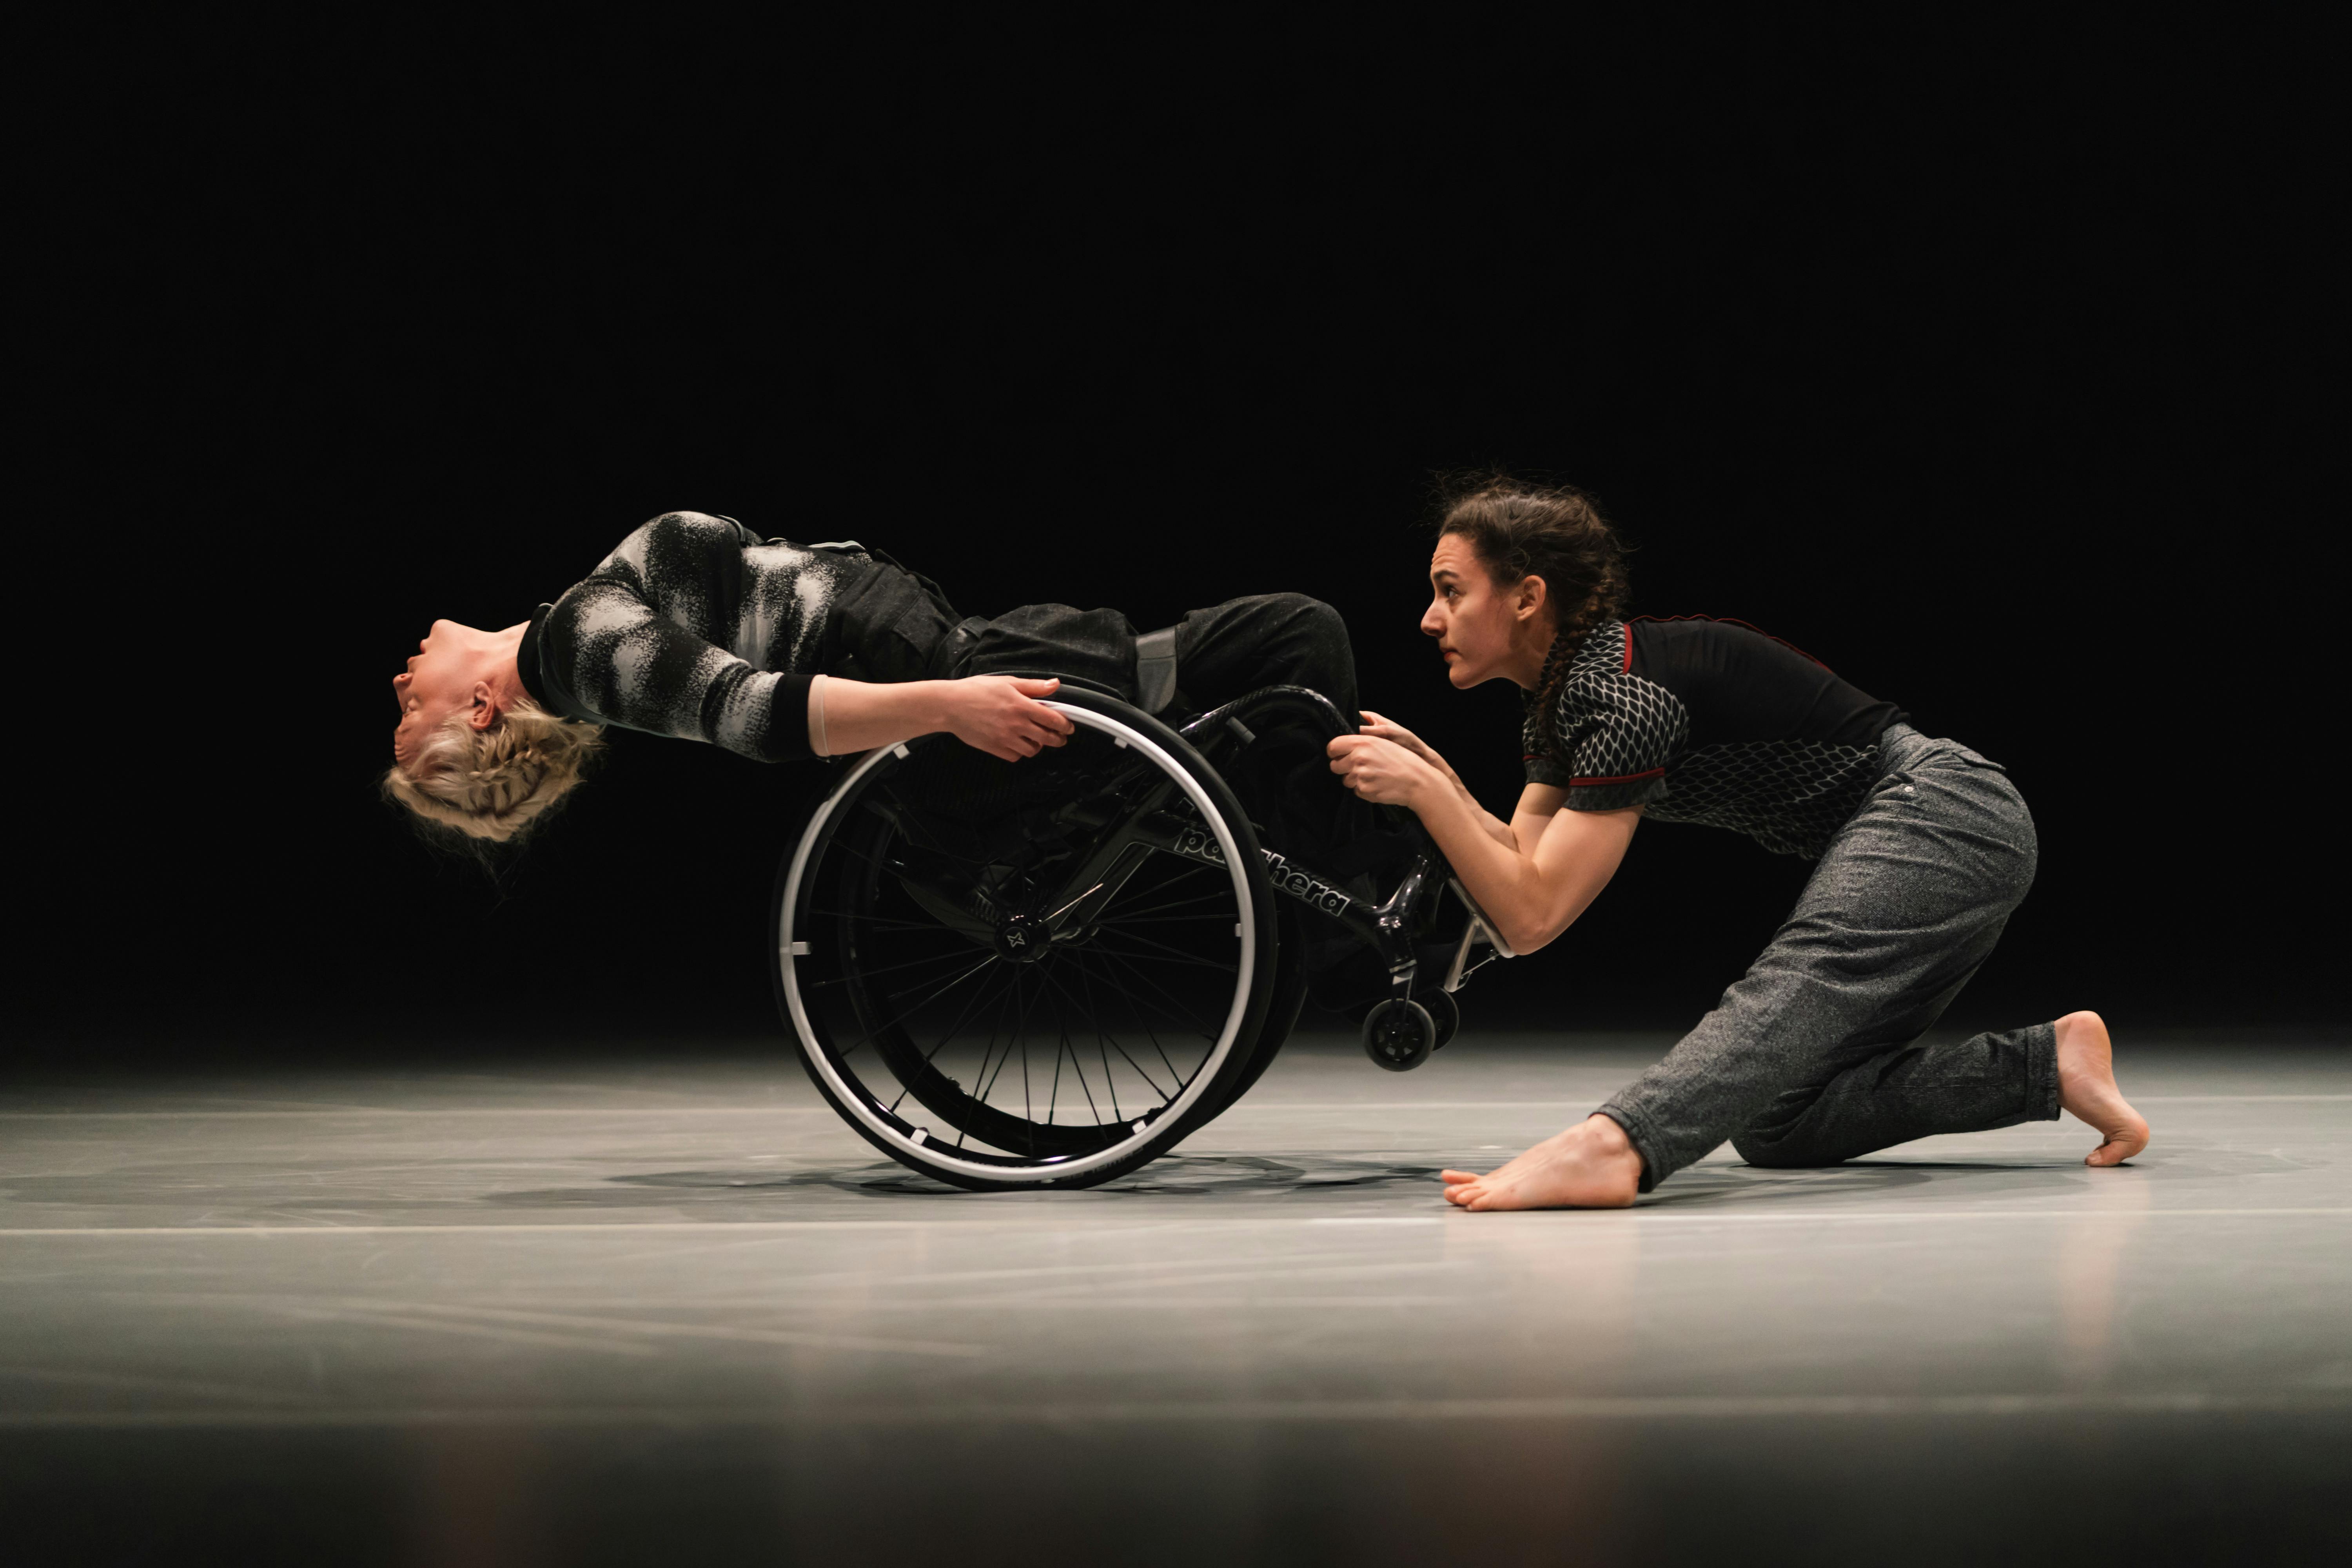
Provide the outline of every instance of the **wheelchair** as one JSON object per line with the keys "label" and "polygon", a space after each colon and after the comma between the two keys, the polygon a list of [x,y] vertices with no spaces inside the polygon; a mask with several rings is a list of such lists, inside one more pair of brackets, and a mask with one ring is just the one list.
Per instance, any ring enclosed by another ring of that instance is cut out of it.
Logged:
{"label": "wheelchair", "polygon": [[1403,873],[1378,904],[1264,842],[1226,774],[1269,724],[1328,738],[1349,731],[1334,703],[1304,687],[1267,687],[1175,726],[1113,695],[1066,679],[1049,704],[1074,721],[1067,744],[1015,764],[994,759],[941,733],[876,750],[859,758],[820,806],[778,872],[771,927],[777,1002],[818,1091],[863,1138],[903,1165],[960,1188],[988,1191],[1087,1188],[1133,1172],[1224,1111],[1265,1071],[1291,1031],[1306,996],[1301,921],[1335,921],[1385,963],[1389,987],[1362,1020],[1367,1054],[1391,1071],[1416,1068],[1452,1037],[1460,1017],[1454,995],[1475,967],[1512,952],[1417,825],[1403,813]]}

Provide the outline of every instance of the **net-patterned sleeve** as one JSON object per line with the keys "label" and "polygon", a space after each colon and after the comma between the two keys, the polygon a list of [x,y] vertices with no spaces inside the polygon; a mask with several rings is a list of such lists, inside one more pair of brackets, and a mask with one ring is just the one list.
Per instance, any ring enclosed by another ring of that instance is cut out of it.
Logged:
{"label": "net-patterned sleeve", "polygon": [[1631,674],[1627,628],[1621,623],[1596,628],[1573,659],[1553,708],[1549,736],[1531,712],[1524,734],[1527,781],[1564,787],[1569,809],[1601,812],[1647,804],[1668,794],[1664,774],[1684,751],[1689,733],[1689,715],[1680,701],[1661,687]]}
{"label": "net-patterned sleeve", "polygon": [[564,594],[548,612],[541,629],[541,666],[572,708],[597,721],[650,732],[707,742],[759,761],[781,761],[810,756],[806,709],[813,674],[762,670],[723,646],[744,597],[746,531],[726,519],[675,511],[656,518],[631,533],[590,575]]}

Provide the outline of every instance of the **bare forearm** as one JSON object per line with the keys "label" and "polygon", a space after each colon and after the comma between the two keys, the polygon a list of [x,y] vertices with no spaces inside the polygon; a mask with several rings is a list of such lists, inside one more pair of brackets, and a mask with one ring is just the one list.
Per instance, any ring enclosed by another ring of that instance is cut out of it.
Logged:
{"label": "bare forearm", "polygon": [[812,703],[822,702],[822,717],[812,715],[813,745],[819,729],[828,754],[847,754],[893,743],[948,728],[947,681],[927,680],[898,683],[875,683],[827,676]]}
{"label": "bare forearm", "polygon": [[1545,945],[1577,919],[1613,875],[1640,817],[1641,807],[1590,812],[1564,810],[1566,791],[1549,784],[1529,784],[1507,827],[1484,812],[1424,743],[1384,720],[1365,726],[1388,732],[1337,737],[1327,747],[1333,771],[1361,798],[1413,809],[1463,883],[1513,949],[1525,953]]}
{"label": "bare forearm", "polygon": [[1451,781],[1456,795],[1479,827],[1498,844],[1515,852],[1520,848],[1512,827],[1486,809],[1455,776]]}
{"label": "bare forearm", "polygon": [[1413,806],[1469,892],[1515,951],[1526,954],[1549,943],[1578,919],[1612,878],[1640,818],[1640,807],[1604,812],[1572,812],[1559,809],[1556,791],[1531,786],[1504,838],[1486,832],[1478,814],[1433,780],[1429,788],[1414,792]]}
{"label": "bare forearm", "polygon": [[1522,848],[1510,825],[1499,819],[1483,806],[1444,759],[1432,749],[1423,753],[1450,786],[1455,796],[1479,829],[1506,848],[1517,852]]}
{"label": "bare forearm", "polygon": [[1503,927],[1507,937],[1520,952],[1518,939],[1540,924],[1548,897],[1529,855],[1523,852],[1510,826],[1484,810],[1455,781],[1451,790],[1414,802],[1412,807],[1456,874],[1484,910]]}
{"label": "bare forearm", "polygon": [[1074,721],[1045,701],[1059,689],[1056,679],[982,675],[951,679],[883,684],[824,677],[814,683],[809,711],[810,744],[823,754],[846,754],[941,731],[1003,761],[1016,762],[1066,743]]}

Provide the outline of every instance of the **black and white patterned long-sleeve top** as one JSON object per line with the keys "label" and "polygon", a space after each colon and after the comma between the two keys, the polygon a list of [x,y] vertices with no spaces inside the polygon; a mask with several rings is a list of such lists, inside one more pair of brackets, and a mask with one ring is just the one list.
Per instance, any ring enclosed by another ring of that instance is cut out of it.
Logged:
{"label": "black and white patterned long-sleeve top", "polygon": [[534,616],[519,654],[519,673],[536,701],[563,716],[710,742],[757,760],[778,761],[812,755],[807,733],[809,685],[820,671],[828,619],[850,590],[882,567],[855,549],[813,548],[761,538],[732,520],[684,510],[661,515],[634,531],[590,574]]}
{"label": "black and white patterned long-sleeve top", "polygon": [[1877,775],[1879,737],[1905,716],[1892,704],[1870,698],[1808,656],[1743,624],[1704,617],[1645,618],[1596,627],[1573,657],[1553,709],[1550,738],[1531,713],[1524,734],[1528,781],[1563,786],[1570,809],[1595,811],[1643,805],[1651,819],[1717,826],[1748,835],[1773,851],[1816,858],[1857,808]]}

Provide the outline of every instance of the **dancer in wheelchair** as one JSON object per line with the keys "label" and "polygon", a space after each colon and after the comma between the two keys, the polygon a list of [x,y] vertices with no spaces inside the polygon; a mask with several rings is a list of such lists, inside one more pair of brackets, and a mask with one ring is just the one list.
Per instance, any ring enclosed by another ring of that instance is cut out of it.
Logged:
{"label": "dancer in wheelchair", "polygon": [[[1118,612],[1034,604],[992,619],[961,617],[937,585],[856,542],[808,545],[761,537],[731,519],[686,511],[663,514],[634,531],[588,575],[526,621],[492,632],[437,620],[393,685],[400,713],[384,792],[424,821],[477,840],[508,841],[526,833],[578,783],[606,724],[706,742],[766,763],[845,756],[930,734],[950,733],[979,753],[1013,763],[1058,751],[1072,736],[1072,721],[1046,703],[1060,681],[1009,672],[1050,672],[1174,717],[1274,685],[1311,688],[1354,723],[1355,669],[1345,623],[1328,605],[1299,594],[1256,595],[1192,612],[1175,627],[1143,640]],[[1278,722],[1235,781],[1259,821],[1318,866],[1357,872],[1386,846],[1370,808],[1331,783],[1322,752],[1328,731],[1289,732]],[[1369,1000],[1381,981],[1337,927],[1306,933],[1318,998],[1336,1005]]]}
{"label": "dancer in wheelchair", "polygon": [[1456,689],[1507,679],[1527,691],[1526,787],[1508,823],[1484,812],[1441,756],[1404,728],[1370,712],[1362,732],[1330,743],[1331,766],[1361,798],[1414,811],[1506,944],[1523,955],[1559,937],[1612,879],[1643,817],[1725,827],[1817,863],[1795,910],[1749,971],[1670,1053],[1589,1118],[1487,1173],[1444,1172],[1447,1198],[1466,1209],[1621,1205],[1727,1140],[1751,1164],[1822,1166],[1931,1134],[1993,1129],[2071,1111],[2103,1134],[2087,1164],[2112,1167],[2145,1147],[2148,1128],[2116,1089],[2106,1027],[2092,1012],[1954,1043],[1920,1039],[1988,955],[2032,879],[2037,840],[2025,804],[2001,767],[1955,742],[1919,734],[1893,704],[1872,699],[1805,654],[1739,623],[1696,617],[1624,619],[1626,579],[1612,531],[1581,494],[1496,479],[1458,497],[1443,515],[1422,631],[1435,638]]}

